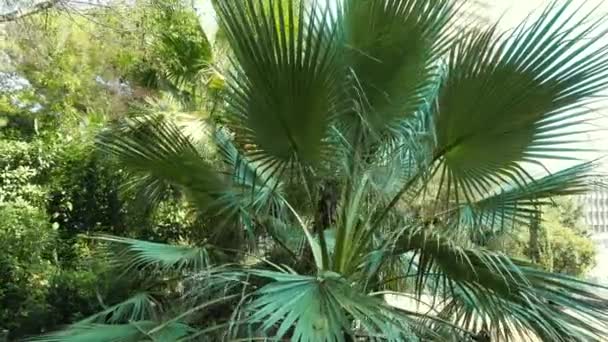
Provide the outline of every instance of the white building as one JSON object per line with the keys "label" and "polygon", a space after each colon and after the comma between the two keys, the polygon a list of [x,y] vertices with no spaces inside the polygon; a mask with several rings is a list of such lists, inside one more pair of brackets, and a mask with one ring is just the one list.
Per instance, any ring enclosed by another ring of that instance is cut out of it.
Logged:
{"label": "white building", "polygon": [[592,229],[592,238],[596,244],[598,249],[598,254],[596,260],[596,265],[589,275],[590,280],[608,284],[608,189],[603,189],[599,188],[581,197],[581,202],[583,206],[585,223]]}

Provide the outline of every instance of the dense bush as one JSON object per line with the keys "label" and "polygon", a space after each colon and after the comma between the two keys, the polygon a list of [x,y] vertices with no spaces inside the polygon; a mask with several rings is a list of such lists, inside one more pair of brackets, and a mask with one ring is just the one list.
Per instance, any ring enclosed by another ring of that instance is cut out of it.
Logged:
{"label": "dense bush", "polygon": [[49,285],[49,281],[56,269],[54,265],[54,253],[56,230],[51,224],[43,209],[34,207],[21,200],[16,202],[0,203],[0,323],[3,327],[18,335],[20,331],[33,332],[40,330],[33,328],[45,321],[47,310],[45,298]]}
{"label": "dense bush", "polygon": [[[178,196],[168,198],[153,210],[140,210],[135,194],[122,187],[127,176],[108,155],[95,152],[95,137],[108,121],[126,115],[129,106],[162,89],[192,97],[205,78],[204,72],[211,57],[210,48],[192,10],[172,1],[140,3],[137,7],[96,8],[88,13],[98,19],[54,13],[44,17],[35,15],[26,22],[16,22],[3,27],[10,38],[0,42],[0,50],[11,62],[0,69],[16,80],[12,88],[0,93],[0,226],[0,330],[9,329],[11,339],[41,333],[78,320],[126,298],[135,287],[127,277],[118,283],[96,244],[81,237],[96,233],[110,233],[166,242],[192,240],[196,234],[197,218]],[[181,68],[185,60],[193,60],[191,68]]]}

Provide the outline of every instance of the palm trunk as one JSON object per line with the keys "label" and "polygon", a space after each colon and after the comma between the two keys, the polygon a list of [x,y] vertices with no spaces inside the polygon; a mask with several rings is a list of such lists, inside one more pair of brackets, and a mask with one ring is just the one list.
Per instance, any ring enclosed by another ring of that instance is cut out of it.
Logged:
{"label": "palm trunk", "polygon": [[540,262],[541,254],[540,238],[540,234],[541,226],[540,228],[541,220],[540,209],[534,216],[531,220],[529,230],[529,256],[530,260],[534,263]]}
{"label": "palm trunk", "polygon": [[335,223],[338,198],[338,184],[334,181],[328,180],[323,183],[319,192],[319,199],[317,205],[313,227],[314,233],[319,234]]}

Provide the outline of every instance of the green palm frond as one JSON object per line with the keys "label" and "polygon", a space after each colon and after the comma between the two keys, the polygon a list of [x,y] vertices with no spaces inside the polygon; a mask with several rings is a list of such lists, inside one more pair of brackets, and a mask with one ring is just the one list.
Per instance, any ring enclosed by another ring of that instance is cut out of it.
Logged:
{"label": "green palm frond", "polygon": [[258,270],[251,270],[253,275],[274,280],[254,293],[255,298],[248,308],[251,313],[247,320],[269,336],[280,339],[287,337],[294,341],[344,341],[347,335],[353,336],[354,330],[351,319],[361,324],[363,334],[374,336],[391,341],[399,341],[413,337],[407,318],[400,316],[379,300],[360,293],[336,273],[324,273],[317,277]]}
{"label": "green palm frond", "polygon": [[345,50],[346,60],[352,70],[354,81],[361,94],[356,95],[369,109],[364,111],[363,120],[375,130],[382,132],[400,119],[414,115],[425,102],[432,102],[433,91],[438,81],[438,60],[450,45],[449,23],[455,16],[455,2],[447,0],[348,0],[343,3],[342,26],[345,32]]}
{"label": "green palm frond", "polygon": [[268,167],[280,168],[295,161],[306,166],[316,166],[329,157],[330,143],[328,139],[331,120],[350,107],[344,96],[343,66],[339,58],[337,39],[339,31],[329,8],[318,8],[317,2],[313,2],[312,9],[306,10],[304,4],[294,7],[293,2],[271,1],[266,3],[270,6],[257,6],[257,1],[247,0],[242,3],[224,0],[216,0],[215,4],[221,24],[230,44],[234,58],[234,66],[227,82],[226,101],[226,118],[239,146],[246,146],[248,155],[254,157],[254,161],[261,161]]}
{"label": "green palm frond", "polygon": [[129,342],[152,341],[176,341],[182,338],[186,337],[192,333],[192,328],[186,325],[179,323],[175,323],[168,325],[161,330],[152,333],[148,332],[157,327],[157,323],[150,321],[135,321],[127,324],[86,324],[74,326],[64,331],[40,337],[32,340],[40,342],[81,342],[85,341],[89,342]]}
{"label": "green palm frond", "polygon": [[598,338],[604,334],[605,324],[608,314],[608,304],[603,296],[597,292],[600,288],[596,285],[583,282],[577,279],[538,270],[523,261],[513,260],[501,254],[470,245],[464,247],[447,236],[427,230],[410,228],[405,231],[398,245],[400,252],[406,251],[414,254],[408,270],[415,278],[415,289],[418,294],[428,291],[440,302],[446,303],[445,315],[466,330],[473,331],[485,326],[502,339],[508,340],[523,334],[534,334],[548,340],[563,341],[574,339]]}
{"label": "green palm frond", "polygon": [[[251,241],[255,240],[256,218],[251,215],[273,215],[280,216],[284,211],[284,200],[281,194],[281,187],[273,172],[269,172],[240,153],[226,132],[220,128],[211,133],[209,139],[196,139],[191,135],[187,135],[179,128],[175,113],[154,112],[154,114],[133,117],[121,125],[101,135],[98,141],[101,147],[119,158],[121,162],[133,172],[133,176],[128,184],[129,188],[137,194],[137,200],[144,203],[151,209],[155,208],[159,203],[176,190],[180,193],[184,193],[190,201],[201,213],[217,220],[218,225],[224,227],[230,224],[237,228],[243,226]],[[195,145],[195,140],[216,146],[216,151],[204,151]],[[212,155],[217,152],[226,167],[219,165],[212,165]]]}
{"label": "green palm frond", "polygon": [[[118,127],[107,131],[99,136],[98,143],[101,148],[118,157],[122,163],[132,171],[145,177],[141,185],[147,186],[146,193],[152,195],[162,193],[168,186],[176,186],[190,195],[199,208],[203,210],[213,207],[218,204],[217,199],[226,191],[225,180],[198,151],[191,140],[170,120],[163,116],[138,116],[128,120]],[[152,203],[158,196],[145,199]]]}
{"label": "green palm frond", "polygon": [[441,315],[449,317],[465,329],[478,332],[484,326],[495,339],[507,341],[521,339],[527,340],[532,336],[540,337],[543,341],[602,340],[606,329],[607,306],[605,300],[598,292],[606,289],[598,289],[597,285],[585,283],[577,279],[553,274],[535,269],[523,267],[524,276],[530,283],[514,287],[508,296],[486,288],[461,284],[452,284],[453,288],[451,296],[446,299]]}
{"label": "green palm frond", "polygon": [[354,182],[354,187],[353,191],[346,194],[343,199],[343,205],[337,218],[335,237],[335,248],[333,252],[332,269],[343,274],[351,274],[361,265],[362,261],[367,255],[372,242],[370,238],[374,227],[370,226],[371,217],[370,212],[373,212],[373,208],[367,203],[367,192],[371,184],[368,177],[364,176],[359,180]]}
{"label": "green palm frond", "polygon": [[126,270],[158,269],[165,270],[188,270],[195,271],[204,269],[210,265],[210,252],[204,247],[193,247],[172,245],[106,235],[94,236],[93,239],[113,244],[119,249],[116,258],[120,263],[124,264]]}
{"label": "green palm frond", "polygon": [[[139,341],[145,336],[136,324],[91,324],[71,328],[57,333],[44,336],[35,339],[32,341],[49,342],[78,342],[82,341],[101,342],[132,342]],[[150,321],[142,325],[148,328],[151,326]]]}
{"label": "green palm frond", "polygon": [[430,150],[428,142],[429,138],[428,133],[417,119],[412,120],[402,120],[397,127],[393,136],[386,141],[386,143],[376,150],[372,157],[373,163],[371,163],[367,171],[370,176],[370,180],[379,197],[386,199],[390,199],[399,194],[400,190],[412,179],[422,172],[428,165],[428,156],[432,154]]}
{"label": "green palm frond", "polygon": [[158,48],[167,58],[162,61],[163,67],[162,71],[163,77],[180,90],[192,91],[194,87],[203,85],[204,81],[203,77],[211,62],[211,50],[210,45],[201,29],[197,34],[201,36],[194,39],[183,38],[185,35],[173,32],[164,32],[159,34]]}
{"label": "green palm frond", "polygon": [[469,34],[450,52],[447,62],[447,73],[437,102],[435,128],[438,142],[433,158],[440,159],[446,166],[445,178],[452,192],[468,200],[489,192],[492,188],[508,179],[523,183],[530,180],[520,162],[536,163],[548,158],[568,158],[567,152],[585,150],[571,144],[581,122],[587,120],[590,110],[585,105],[597,100],[592,96],[606,87],[608,72],[608,49],[599,40],[603,35],[603,18],[591,20],[589,12],[580,18],[569,13],[575,9],[569,0],[561,4],[554,2],[533,22],[523,24],[507,36],[495,35],[495,29]]}
{"label": "green palm frond", "polygon": [[274,176],[273,170],[264,169],[257,164],[252,162],[237,149],[232,140],[228,135],[228,132],[222,129],[218,129],[214,135],[214,139],[221,157],[228,168],[228,172],[232,175],[233,184],[243,193],[244,203],[250,205],[257,212],[271,212],[276,215],[284,210],[284,200],[282,196],[282,185]]}
{"label": "green palm frond", "polygon": [[500,254],[487,251],[482,248],[475,248],[471,246],[464,247],[457,241],[434,230],[423,227],[406,227],[395,244],[395,252],[399,255],[406,253],[411,253],[415,256],[409,261],[416,264],[416,288],[418,292],[423,291],[432,274],[435,274],[434,269],[439,269],[442,276],[453,281],[463,283],[486,280],[493,285],[488,287],[505,292],[509,292],[507,280],[525,283],[525,279],[519,270],[511,260]]}
{"label": "green palm frond", "polygon": [[209,70],[213,59],[211,46],[199,22],[198,16],[188,5],[172,1],[155,1],[150,4],[152,8],[151,15],[155,16],[155,22],[158,26],[152,32],[149,42],[152,54],[146,57],[150,59],[149,65],[145,65],[144,84],[154,87],[167,89],[182,96],[190,96],[202,88],[205,82],[205,75]]}
{"label": "green palm frond", "polygon": [[94,315],[75,323],[78,325],[100,323],[105,323],[116,324],[134,321],[143,321],[153,319],[155,318],[160,310],[160,303],[153,298],[149,293],[139,293]]}
{"label": "green palm frond", "polygon": [[503,231],[514,224],[528,225],[531,219],[541,211],[540,205],[550,204],[552,198],[560,196],[580,195],[592,189],[597,177],[592,173],[596,166],[594,161],[577,165],[529,182],[525,184],[507,184],[502,190],[473,203],[462,205],[457,212],[457,220],[459,225],[480,230],[480,233],[491,233],[495,231]]}
{"label": "green palm frond", "polygon": [[282,241],[283,241],[286,246],[295,253],[298,254],[300,253],[306,242],[306,237],[302,230],[288,225],[284,222],[278,219],[272,217],[268,217],[263,223],[270,232],[269,234]]}
{"label": "green palm frond", "polygon": [[[239,295],[224,295],[219,289],[213,298],[189,298],[188,307],[179,307],[184,303],[175,299],[171,302],[166,303],[167,308],[156,307],[157,303],[149,304],[153,300],[147,295],[141,294],[91,317],[71,325],[62,331],[48,334],[32,339],[31,341],[57,342],[61,341],[126,342],[156,341],[163,342],[201,340],[208,340],[219,330],[225,329],[226,324],[215,324],[215,322],[205,322],[204,327],[190,325],[200,317],[200,311],[236,298]],[[214,270],[206,274],[211,276],[211,280],[204,278],[197,280],[198,284],[205,282],[212,283],[217,286],[232,281],[236,282],[241,274],[232,272]],[[145,318],[143,313],[147,310],[155,310],[154,317]],[[199,278],[205,273],[199,271]],[[123,317],[118,317],[119,312]],[[146,307],[150,305],[150,309]]]}

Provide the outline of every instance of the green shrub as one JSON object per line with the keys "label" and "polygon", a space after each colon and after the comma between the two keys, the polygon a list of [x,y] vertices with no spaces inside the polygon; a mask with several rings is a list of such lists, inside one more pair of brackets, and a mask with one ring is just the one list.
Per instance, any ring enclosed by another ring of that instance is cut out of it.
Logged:
{"label": "green shrub", "polygon": [[53,264],[55,239],[56,232],[43,210],[32,206],[26,202],[0,203],[0,325],[14,334],[23,331],[35,331],[36,322],[40,322],[41,315],[45,315],[46,309],[45,297],[49,282],[49,276],[54,272],[55,268]]}

